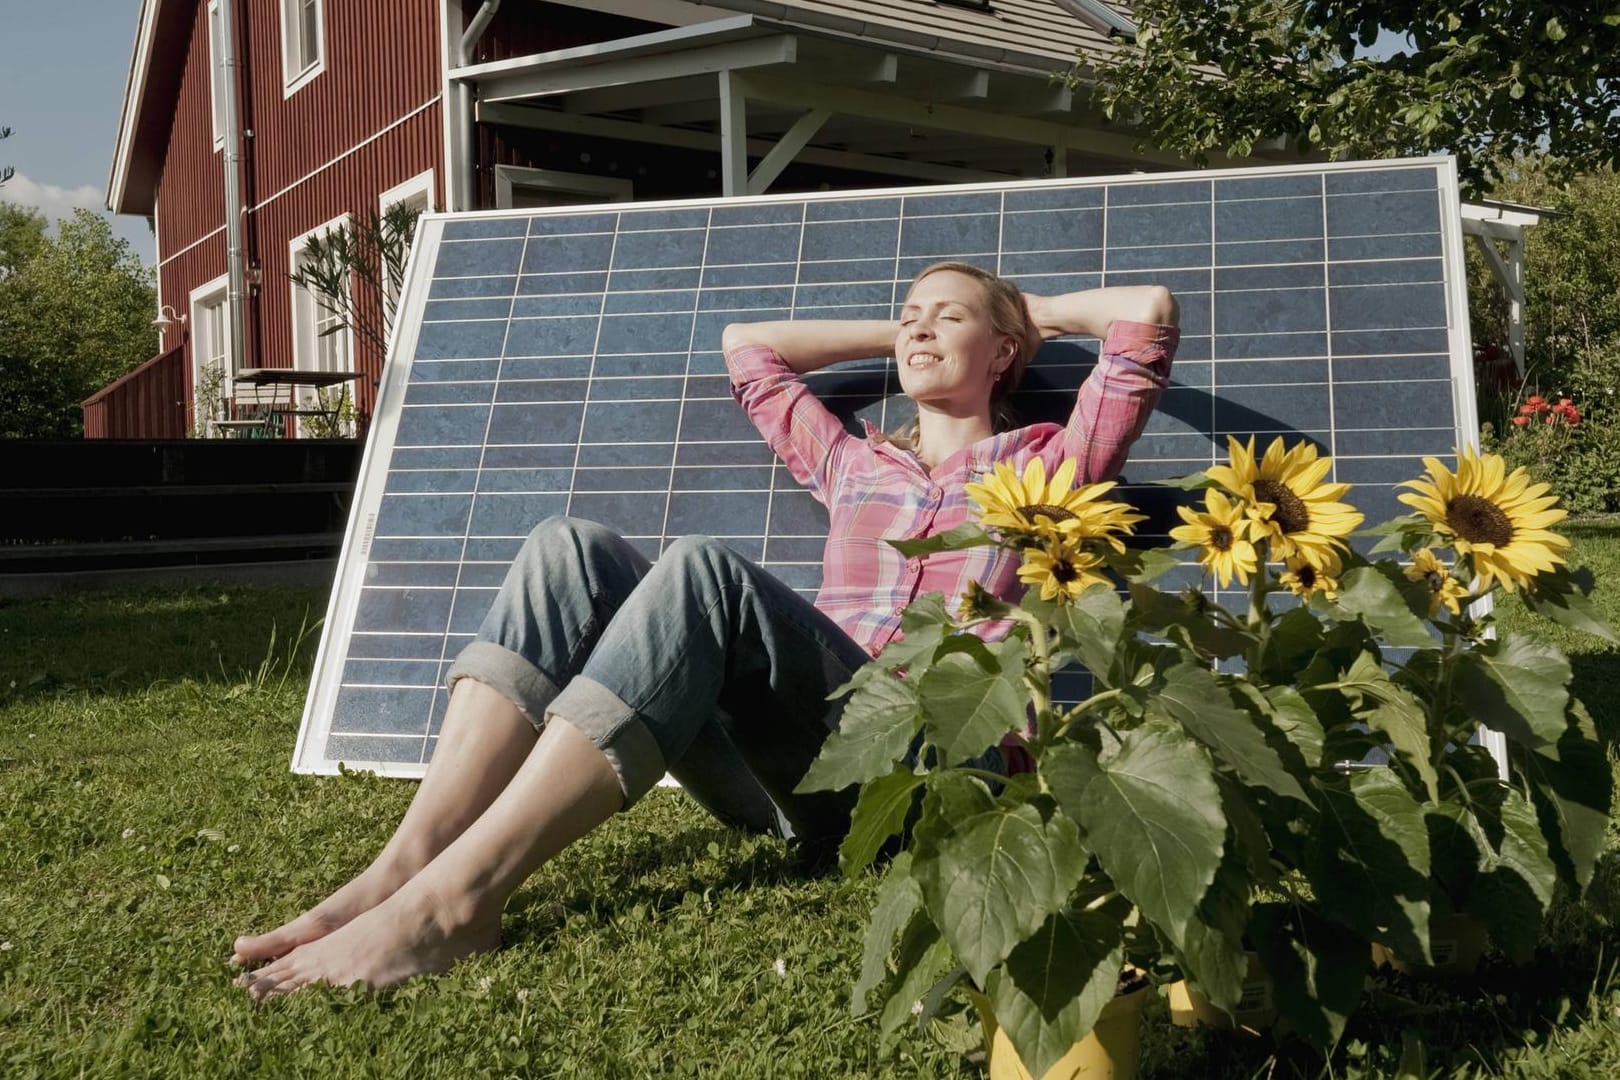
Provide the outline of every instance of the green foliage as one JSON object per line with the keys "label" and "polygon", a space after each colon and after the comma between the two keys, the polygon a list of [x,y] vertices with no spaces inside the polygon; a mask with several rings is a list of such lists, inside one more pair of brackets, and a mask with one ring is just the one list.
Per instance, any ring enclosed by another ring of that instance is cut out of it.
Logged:
{"label": "green foliage", "polygon": [[150,322],[155,304],[152,276],[125,241],[114,237],[104,217],[81,209],[59,223],[54,237],[47,232],[45,219],[35,211],[0,202],[0,438],[73,438],[82,432],[81,401],[152,356],[154,343]]}
{"label": "green foliage", "polygon": [[[1456,548],[1454,568],[1413,572],[1343,550],[1299,604],[1273,602],[1287,589],[1263,536],[1245,613],[1231,613],[1195,587],[1174,596],[1132,579],[1127,600],[1105,585],[1046,599],[1033,587],[1016,607],[971,592],[954,620],[937,594],[920,600],[906,615],[907,638],[852,679],[843,723],[801,786],[810,791],[863,782],[841,864],[853,876],[896,834],[906,841],[873,920],[857,1000],[878,989],[885,1032],[903,1016],[953,958],[986,999],[1029,1070],[1038,1076],[1092,1025],[1115,982],[1133,971],[1192,978],[1219,1009],[1238,1006],[1251,946],[1266,958],[1288,1024],[1320,1052],[1332,1052],[1358,1007],[1371,943],[1415,963],[1431,963],[1431,917],[1476,912],[1510,954],[1533,950],[1557,888],[1576,896],[1593,881],[1614,795],[1604,749],[1571,688],[1576,672],[1561,646],[1518,628],[1501,633],[1472,607],[1503,587],[1476,575],[1466,538],[1439,534],[1444,507],[1401,518],[1378,531],[1395,551]],[[1592,576],[1563,568],[1519,587],[1540,610],[1569,628],[1614,635],[1592,601]],[[1011,740],[1028,748],[1035,772],[1000,782],[973,764],[986,749]],[[1072,707],[1052,701],[1052,671],[1077,656],[1092,667],[1094,694]],[[1512,787],[1500,781],[1491,755],[1469,743],[1488,724],[1511,744]],[[1018,551],[1040,540],[1044,526],[1001,525],[990,539]],[[915,555],[958,549],[971,529],[906,545]],[[990,643],[973,632],[994,619],[1011,629]],[[1078,533],[1102,558],[1114,558],[1106,536]],[[1143,559],[1118,558],[1115,573],[1142,573]],[[926,793],[908,835],[917,789]]]}
{"label": "green foliage", "polygon": [[[1136,123],[1155,146],[1201,161],[1214,152],[1244,158],[1268,140],[1280,139],[1331,157],[1370,158],[1448,152],[1456,155],[1465,187],[1480,193],[1519,155],[1539,153],[1562,175],[1611,166],[1620,142],[1620,96],[1611,59],[1620,52],[1620,16],[1600,5],[1582,10],[1540,0],[1493,0],[1468,7],[1434,1],[1391,6],[1366,0],[1329,5],[1298,0],[1185,4],[1167,0],[1143,0],[1132,7],[1141,30],[1134,41],[1101,62],[1099,100],[1107,115]],[[1381,32],[1399,39],[1393,54],[1383,59],[1367,53]]]}
{"label": "green foliage", "polygon": [[[1620,512],[1620,276],[1620,173],[1607,168],[1558,184],[1539,157],[1521,161],[1492,197],[1549,208],[1558,214],[1525,231],[1525,378],[1517,379],[1506,353],[1507,304],[1477,254],[1470,250],[1470,320],[1480,362],[1476,366],[1485,443],[1514,466],[1526,466],[1537,480],[1554,485],[1574,513]],[[1578,426],[1536,400],[1552,405],[1567,397],[1579,414]]]}

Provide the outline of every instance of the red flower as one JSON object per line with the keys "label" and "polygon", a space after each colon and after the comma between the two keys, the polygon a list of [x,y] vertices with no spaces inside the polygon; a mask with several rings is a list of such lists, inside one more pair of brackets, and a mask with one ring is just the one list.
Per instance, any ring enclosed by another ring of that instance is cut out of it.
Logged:
{"label": "red flower", "polygon": [[1512,424],[1519,427],[1525,427],[1529,422],[1529,417],[1525,415],[1521,415],[1511,418]]}

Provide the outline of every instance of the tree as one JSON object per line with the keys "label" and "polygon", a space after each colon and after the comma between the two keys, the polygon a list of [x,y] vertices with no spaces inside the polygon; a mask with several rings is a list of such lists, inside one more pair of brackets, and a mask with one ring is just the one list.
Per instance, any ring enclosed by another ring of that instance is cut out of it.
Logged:
{"label": "tree", "polygon": [[82,208],[58,223],[55,237],[48,235],[44,217],[31,209],[0,203],[0,438],[73,438],[82,433],[82,400],[151,356],[155,345],[150,323],[156,300],[151,274],[123,240],[114,237],[106,219]]}
{"label": "tree", "polygon": [[[14,168],[11,166],[0,166],[0,186],[2,186],[14,176]],[[11,129],[8,127],[0,126],[0,141],[8,138],[11,134]]]}
{"label": "tree", "polygon": [[[1570,5],[1534,0],[1486,0],[1469,6],[1426,0],[1387,3],[1368,0],[1275,0],[1186,3],[1176,0],[1145,0],[1133,6],[1142,30],[1102,66],[1097,98],[1107,115],[1136,122],[1154,145],[1201,161],[1211,151],[1246,157],[1261,143],[1279,137],[1333,158],[1368,158],[1448,152],[1456,155],[1465,188],[1486,192],[1515,158],[1537,153],[1558,178],[1613,166],[1620,143],[1620,15],[1611,4]],[[1367,53],[1381,35],[1402,41],[1387,58]]]}

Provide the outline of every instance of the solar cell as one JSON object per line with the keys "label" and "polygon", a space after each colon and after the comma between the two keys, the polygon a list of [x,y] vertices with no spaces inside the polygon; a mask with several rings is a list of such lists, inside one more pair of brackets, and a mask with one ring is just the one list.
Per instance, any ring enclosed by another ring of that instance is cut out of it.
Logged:
{"label": "solar cell", "polygon": [[[1094,286],[1159,282],[1178,294],[1184,331],[1170,386],[1123,475],[1134,484],[1204,468],[1225,454],[1225,435],[1301,434],[1320,443],[1371,522],[1399,512],[1392,485],[1420,472],[1422,454],[1446,456],[1474,430],[1455,173],[1449,158],[1198,173],[448,215],[422,219],[295,756],[297,771],[334,772],[338,765],[419,776],[432,753],[445,705],[444,670],[475,631],[521,541],[542,517],[565,512],[614,526],[650,557],[687,532],[718,536],[807,594],[818,586],[826,513],[792,481],[731,398],[718,342],[725,323],[780,318],[892,318],[915,272],[942,258],[976,261],[1041,294]],[[890,430],[909,415],[890,362],[874,359],[811,374],[806,382],[853,427],[861,417]],[[1027,420],[1062,419],[1095,357],[1096,341],[1060,340],[1044,346],[1015,401]],[[1169,492],[1139,487],[1126,494],[1166,518]]]}

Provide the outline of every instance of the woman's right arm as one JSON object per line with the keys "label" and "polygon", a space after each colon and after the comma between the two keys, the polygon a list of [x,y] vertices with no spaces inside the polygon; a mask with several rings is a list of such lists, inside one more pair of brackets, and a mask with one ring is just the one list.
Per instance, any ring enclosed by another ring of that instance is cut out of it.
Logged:
{"label": "woman's right arm", "polygon": [[855,441],[835,415],[812,393],[799,376],[842,361],[887,356],[892,352],[896,324],[878,321],[802,320],[729,324],[722,333],[722,344],[734,397],[795,478],[824,504],[830,504],[846,449]]}
{"label": "woman's right arm", "polygon": [[891,356],[899,324],[885,320],[829,320],[807,319],[800,320],[729,324],[723,332],[722,347],[727,354],[747,346],[764,346],[773,350],[794,372],[802,374],[845,361]]}

